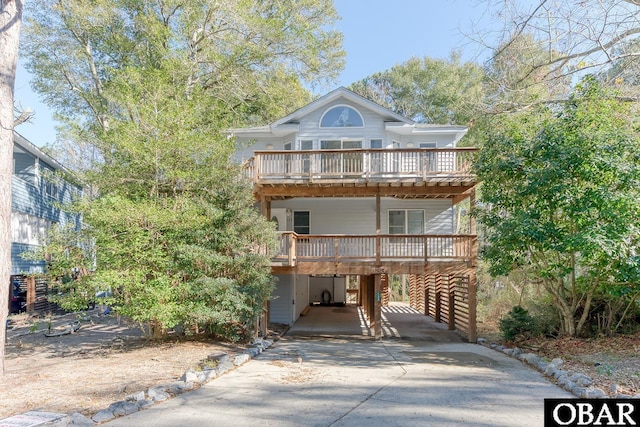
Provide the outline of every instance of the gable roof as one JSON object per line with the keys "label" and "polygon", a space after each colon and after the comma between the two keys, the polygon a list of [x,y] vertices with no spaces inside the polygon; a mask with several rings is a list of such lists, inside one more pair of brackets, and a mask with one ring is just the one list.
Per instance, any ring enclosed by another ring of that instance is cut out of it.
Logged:
{"label": "gable roof", "polygon": [[300,108],[280,119],[268,125],[255,127],[228,129],[229,136],[241,136],[245,138],[282,137],[297,132],[299,128],[299,122],[306,116],[314,111],[325,108],[338,99],[347,101],[363,109],[367,109],[380,115],[385,123],[385,128],[389,131],[399,135],[422,134],[454,134],[454,145],[467,132],[468,128],[464,126],[458,126],[435,124],[419,124],[372,101],[344,87],[340,87]]}
{"label": "gable roof", "polygon": [[313,111],[324,107],[337,99],[342,98],[360,106],[373,111],[388,119],[387,121],[400,122],[410,125],[414,125],[413,121],[392,111],[349,90],[344,87],[340,87],[332,91],[271,124],[271,128],[290,123],[295,123],[308,114]]}
{"label": "gable roof", "polygon": [[18,152],[23,151],[30,154],[35,157],[42,160],[47,164],[55,169],[70,173],[68,169],[56,160],[47,154],[20,134],[14,130],[14,146],[13,150]]}

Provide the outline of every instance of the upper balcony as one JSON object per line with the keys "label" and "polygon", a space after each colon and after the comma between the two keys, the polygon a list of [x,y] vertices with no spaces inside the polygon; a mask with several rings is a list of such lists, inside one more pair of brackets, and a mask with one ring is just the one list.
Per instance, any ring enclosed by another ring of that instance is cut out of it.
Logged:
{"label": "upper balcony", "polygon": [[417,197],[454,197],[467,191],[475,185],[476,178],[471,169],[471,163],[475,148],[421,148],[417,149],[358,149],[291,151],[257,151],[245,164],[246,173],[255,185],[262,188],[260,194],[270,197],[279,197],[302,196],[305,190],[312,196],[371,196],[376,192],[384,196]]}
{"label": "upper balcony", "polygon": [[393,273],[423,273],[426,265],[432,264],[461,263],[469,266],[474,265],[477,258],[477,236],[468,234],[454,235],[410,235],[388,234],[362,235],[303,235],[292,232],[279,232],[279,249],[272,259],[272,267],[276,271],[287,271],[294,268],[298,273],[328,274],[362,274],[374,272],[381,268]]}

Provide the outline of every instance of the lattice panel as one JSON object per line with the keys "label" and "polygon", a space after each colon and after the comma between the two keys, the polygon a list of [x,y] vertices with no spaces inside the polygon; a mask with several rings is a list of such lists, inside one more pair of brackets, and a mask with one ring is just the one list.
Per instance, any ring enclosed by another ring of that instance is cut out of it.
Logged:
{"label": "lattice panel", "polygon": [[382,306],[388,306],[389,304],[390,289],[389,282],[389,278],[387,274],[382,274],[380,275],[381,287],[381,302]]}
{"label": "lattice panel", "polygon": [[469,275],[454,276],[454,288],[455,310],[455,323],[456,329],[466,332],[469,328]]}
{"label": "lattice panel", "polygon": [[410,306],[415,309],[417,309],[417,280],[416,275],[412,274],[409,277],[409,292]]}

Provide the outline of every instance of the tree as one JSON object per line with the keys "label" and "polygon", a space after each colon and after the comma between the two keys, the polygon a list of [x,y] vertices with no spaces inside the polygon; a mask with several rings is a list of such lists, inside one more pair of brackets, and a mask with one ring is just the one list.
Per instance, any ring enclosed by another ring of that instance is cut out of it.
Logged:
{"label": "tree", "polygon": [[568,102],[555,107],[540,107],[533,111],[502,117],[496,122],[476,163],[478,177],[482,181],[483,203],[477,214],[486,228],[487,247],[483,253],[493,275],[507,274],[517,268],[529,268],[533,283],[544,287],[561,316],[561,334],[576,335],[582,332],[591,310],[595,294],[624,285],[636,289],[640,280],[638,264],[638,212],[640,208],[640,172],[639,141],[634,121],[628,113],[630,106],[615,99],[615,95],[602,88],[591,76],[578,86]]}
{"label": "tree", "polygon": [[[93,147],[96,161],[87,166],[83,178],[95,188],[98,198],[78,204],[88,226],[83,235],[89,234],[96,241],[95,270],[78,280],[68,281],[56,267],[67,265],[71,251],[63,245],[47,245],[51,262],[51,280],[64,291],[68,307],[89,302],[97,291],[111,295],[104,302],[137,321],[148,322],[156,334],[179,324],[186,330],[206,330],[235,340],[247,336],[252,318],[272,291],[268,251],[276,239],[272,224],[255,211],[252,192],[239,167],[230,161],[236,146],[222,131],[230,127],[266,121],[308,100],[301,81],[316,82],[336,74],[342,65],[341,35],[330,28],[337,14],[327,0],[285,1],[167,1],[157,2],[114,0],[60,2],[40,0],[34,2],[33,14],[27,25],[28,66],[36,78],[34,86],[66,120],[66,130],[75,140]],[[81,263],[90,266],[86,256]]]}
{"label": "tree", "polygon": [[523,33],[515,36],[506,42],[495,51],[491,58],[485,65],[485,97],[483,101],[482,111],[488,115],[492,115],[519,111],[538,105],[565,99],[571,91],[571,80],[560,73],[540,64],[552,57],[560,55],[556,52],[546,50],[544,44],[536,40],[531,34]]}
{"label": "tree", "polygon": [[4,348],[6,337],[6,324],[8,313],[8,305],[11,259],[11,188],[13,165],[13,151],[14,109],[13,105],[14,95],[15,76],[18,56],[19,37],[21,28],[23,7],[23,0],[0,0],[0,50],[2,57],[0,61],[0,97],[3,101],[0,107],[0,366],[0,373],[4,376]]}
{"label": "tree", "polygon": [[523,57],[522,62],[514,65],[519,69],[526,71],[518,79],[511,82],[514,91],[526,81],[528,86],[548,85],[553,86],[558,82],[563,85],[562,80],[583,76],[587,73],[596,74],[607,68],[614,62],[638,56],[637,44],[631,43],[640,33],[640,3],[635,0],[597,0],[577,1],[541,0],[534,2],[510,1],[489,2],[495,12],[496,18],[493,22],[502,22],[503,26],[497,33],[495,40],[487,39],[496,35],[496,32],[477,33],[473,36],[477,41],[494,50],[494,58],[501,55],[523,36],[529,36],[540,51],[547,54]]}
{"label": "tree", "polygon": [[350,88],[357,93],[404,116],[421,123],[444,124],[451,123],[465,126],[477,118],[478,108],[481,104],[484,93],[483,88],[483,69],[472,62],[462,63],[459,54],[453,53],[448,60],[428,58],[413,58],[386,71],[376,73],[353,84]]}

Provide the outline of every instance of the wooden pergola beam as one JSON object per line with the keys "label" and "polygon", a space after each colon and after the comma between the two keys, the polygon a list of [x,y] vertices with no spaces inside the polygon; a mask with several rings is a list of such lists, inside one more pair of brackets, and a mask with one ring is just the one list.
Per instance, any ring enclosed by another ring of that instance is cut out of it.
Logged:
{"label": "wooden pergola beam", "polygon": [[462,197],[462,200],[470,196],[469,192],[473,189],[473,185],[467,185],[453,186],[449,185],[443,186],[385,186],[327,186],[318,185],[314,186],[268,186],[256,187],[254,191],[258,199],[265,197],[273,198],[312,197],[375,197],[379,195],[381,197],[395,197],[400,198],[404,197],[445,198],[449,198]]}

